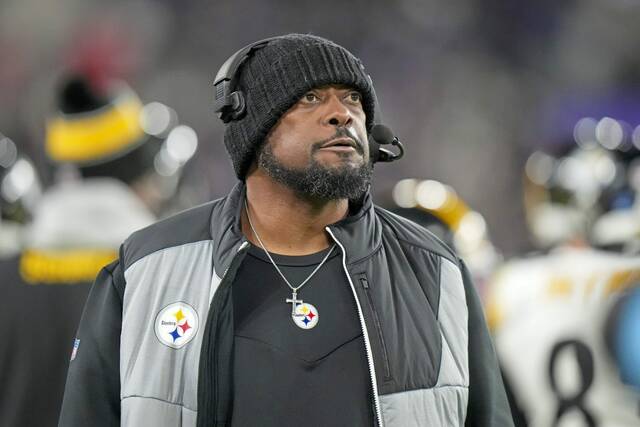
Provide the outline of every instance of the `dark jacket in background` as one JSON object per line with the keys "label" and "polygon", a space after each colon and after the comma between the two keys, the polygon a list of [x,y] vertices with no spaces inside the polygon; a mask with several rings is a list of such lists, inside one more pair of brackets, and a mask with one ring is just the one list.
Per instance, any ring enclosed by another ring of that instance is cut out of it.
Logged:
{"label": "dark jacket in background", "polygon": [[[42,280],[28,282],[20,275],[20,266],[24,256],[18,255],[0,262],[0,281],[2,292],[2,302],[0,312],[0,322],[3,326],[3,343],[0,347],[0,382],[2,389],[0,396],[0,426],[55,426],[59,414],[67,371],[77,327],[91,283],[91,278],[83,282],[69,282]],[[101,267],[96,266],[95,272]]]}

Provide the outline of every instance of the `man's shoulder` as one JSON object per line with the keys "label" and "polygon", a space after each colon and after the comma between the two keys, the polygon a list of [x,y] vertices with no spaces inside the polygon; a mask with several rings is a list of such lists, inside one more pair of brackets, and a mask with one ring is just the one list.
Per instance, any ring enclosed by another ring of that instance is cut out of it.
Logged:
{"label": "man's shoulder", "polygon": [[125,268],[146,256],[157,251],[190,243],[212,239],[210,230],[212,213],[223,199],[219,199],[191,208],[159,221],[135,232],[124,242],[122,253]]}
{"label": "man's shoulder", "polygon": [[458,265],[458,258],[454,251],[431,232],[424,227],[410,220],[378,206],[375,206],[376,213],[383,223],[392,230],[399,241],[404,244],[433,253],[446,259]]}

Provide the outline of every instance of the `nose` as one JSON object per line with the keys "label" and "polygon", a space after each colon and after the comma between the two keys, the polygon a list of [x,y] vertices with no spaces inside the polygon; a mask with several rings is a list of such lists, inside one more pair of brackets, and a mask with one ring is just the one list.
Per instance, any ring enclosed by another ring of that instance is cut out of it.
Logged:
{"label": "nose", "polygon": [[344,127],[349,125],[352,123],[353,119],[352,115],[349,109],[341,101],[337,96],[331,96],[327,103],[327,107],[325,121],[328,125],[339,127]]}

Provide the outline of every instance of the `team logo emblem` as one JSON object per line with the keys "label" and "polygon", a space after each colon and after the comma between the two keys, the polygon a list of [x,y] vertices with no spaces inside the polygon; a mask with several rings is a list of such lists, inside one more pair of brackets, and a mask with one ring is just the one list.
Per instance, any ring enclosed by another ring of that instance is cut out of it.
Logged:
{"label": "team logo emblem", "polygon": [[292,317],[295,324],[299,327],[303,329],[311,329],[317,325],[319,318],[318,312],[316,308],[312,305],[307,303],[302,303],[296,305],[295,311]]}
{"label": "team logo emblem", "polygon": [[79,347],[80,341],[81,340],[76,338],[74,341],[74,343],[70,359],[70,361],[72,361],[76,358],[78,349]]}
{"label": "team logo emblem", "polygon": [[157,315],[155,321],[155,333],[160,342],[174,349],[178,349],[184,346],[193,339],[196,334],[199,325],[197,311],[191,306],[183,302],[177,302],[164,307]]}

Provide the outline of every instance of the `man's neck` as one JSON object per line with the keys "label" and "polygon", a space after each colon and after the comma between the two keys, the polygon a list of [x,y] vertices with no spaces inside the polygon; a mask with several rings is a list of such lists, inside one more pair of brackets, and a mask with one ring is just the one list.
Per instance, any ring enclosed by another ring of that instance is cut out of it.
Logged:
{"label": "man's neck", "polygon": [[[286,255],[305,255],[318,252],[331,246],[330,236],[326,233],[325,227],[340,220],[346,216],[348,211],[348,200],[344,199],[327,201],[303,198],[287,187],[262,174],[252,174],[246,181],[247,191],[246,195],[251,222],[267,250],[271,252]],[[255,245],[260,246],[259,242],[252,230],[247,217],[247,212],[243,208],[242,223],[242,230],[246,237]]]}

